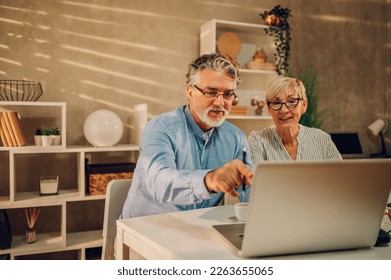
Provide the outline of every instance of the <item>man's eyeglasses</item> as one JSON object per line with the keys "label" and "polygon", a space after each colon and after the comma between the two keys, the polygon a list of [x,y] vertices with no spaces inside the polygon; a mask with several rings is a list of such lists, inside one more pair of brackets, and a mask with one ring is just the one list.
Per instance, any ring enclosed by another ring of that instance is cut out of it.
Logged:
{"label": "man's eyeglasses", "polygon": [[294,99],[289,99],[289,100],[285,102],[281,102],[273,101],[267,103],[270,108],[274,111],[279,111],[282,107],[284,104],[288,110],[292,110],[296,108],[299,102],[303,100],[303,98],[292,98]]}
{"label": "man's eyeglasses", "polygon": [[204,90],[201,89],[195,85],[194,86],[195,88],[205,96],[208,98],[216,98],[221,95],[222,95],[224,100],[229,101],[233,101],[235,98],[236,100],[236,94],[232,91],[227,91],[223,93],[218,93],[218,91],[214,91]]}

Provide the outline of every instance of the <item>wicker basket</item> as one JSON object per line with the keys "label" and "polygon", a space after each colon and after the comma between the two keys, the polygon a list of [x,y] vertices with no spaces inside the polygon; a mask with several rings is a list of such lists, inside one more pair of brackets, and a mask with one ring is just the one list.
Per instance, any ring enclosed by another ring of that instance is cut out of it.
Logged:
{"label": "wicker basket", "polygon": [[40,98],[43,93],[43,91],[40,83],[38,82],[22,80],[0,80],[0,101],[36,101]]}

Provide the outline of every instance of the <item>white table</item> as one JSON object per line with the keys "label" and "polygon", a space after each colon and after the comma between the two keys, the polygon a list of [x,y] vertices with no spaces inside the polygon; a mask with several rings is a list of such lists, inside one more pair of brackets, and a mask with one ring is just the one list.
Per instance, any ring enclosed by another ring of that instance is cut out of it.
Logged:
{"label": "white table", "polygon": [[[162,259],[172,260],[179,259],[189,260],[196,259],[200,260],[215,259],[221,260],[226,259],[239,259],[226,243],[215,233],[211,226],[215,224],[219,224],[232,223],[234,218],[234,210],[232,205],[227,205],[213,208],[209,208],[142,217],[120,220],[117,221],[117,248],[116,255],[117,259],[132,259],[134,251],[146,258],[155,260]],[[322,253],[282,256],[266,259],[285,259],[306,260],[310,259],[325,260],[338,260],[342,259],[353,260],[391,260],[391,246],[364,249]]]}

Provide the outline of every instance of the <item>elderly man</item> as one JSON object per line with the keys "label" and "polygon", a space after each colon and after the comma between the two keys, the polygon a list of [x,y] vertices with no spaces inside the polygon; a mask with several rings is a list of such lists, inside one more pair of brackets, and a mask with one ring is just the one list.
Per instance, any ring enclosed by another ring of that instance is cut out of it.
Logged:
{"label": "elderly man", "polygon": [[[236,198],[242,191],[242,187],[237,191],[238,186],[250,185],[253,175],[251,157],[248,155],[246,165],[242,160],[244,148],[249,152],[249,146],[244,133],[239,129],[225,120],[231,109],[233,103],[236,98],[235,90],[240,80],[237,68],[220,54],[206,54],[196,59],[189,65],[186,91],[188,104],[156,117],[148,122],[143,132],[140,153],[131,187],[126,201],[123,208],[122,218],[126,218],[216,206],[221,202],[225,193]],[[239,196],[241,200],[247,200],[249,192],[246,187],[244,194]]]}

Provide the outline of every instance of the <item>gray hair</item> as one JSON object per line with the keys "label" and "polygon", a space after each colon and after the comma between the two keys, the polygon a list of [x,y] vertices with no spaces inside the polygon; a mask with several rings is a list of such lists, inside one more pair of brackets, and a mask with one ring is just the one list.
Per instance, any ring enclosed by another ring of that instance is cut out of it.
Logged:
{"label": "gray hair", "polygon": [[304,98],[302,99],[307,100],[304,84],[299,80],[295,78],[285,77],[279,76],[269,84],[266,93],[266,97],[265,99],[266,103],[272,101],[272,100],[277,94],[282,93],[288,93],[286,94],[292,93],[297,94],[299,98]]}
{"label": "gray hair", "polygon": [[240,79],[239,72],[235,65],[219,53],[213,53],[211,54],[205,54],[193,60],[189,67],[188,72],[186,75],[186,84],[189,86],[193,86],[199,82],[199,76],[200,72],[206,69],[210,69],[215,71],[224,72],[234,80],[235,86],[239,85]]}

